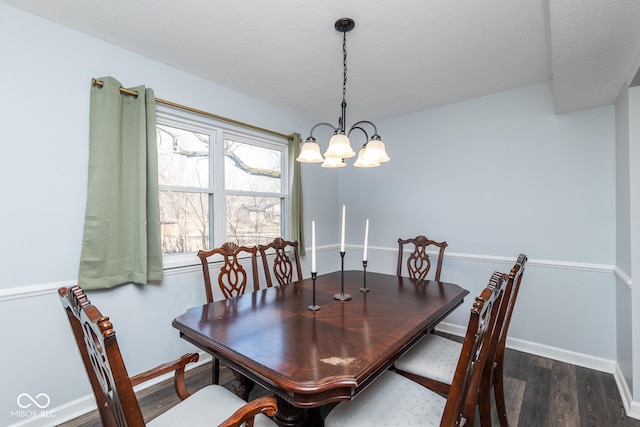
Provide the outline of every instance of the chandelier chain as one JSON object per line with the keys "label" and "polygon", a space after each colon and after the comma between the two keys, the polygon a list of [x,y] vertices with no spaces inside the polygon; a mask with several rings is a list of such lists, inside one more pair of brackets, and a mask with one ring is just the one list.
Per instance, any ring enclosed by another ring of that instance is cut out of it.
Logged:
{"label": "chandelier chain", "polygon": [[346,94],[347,72],[347,60],[346,39],[346,32],[344,32],[343,35],[343,86],[342,94],[343,96],[342,101],[344,104],[346,98]]}

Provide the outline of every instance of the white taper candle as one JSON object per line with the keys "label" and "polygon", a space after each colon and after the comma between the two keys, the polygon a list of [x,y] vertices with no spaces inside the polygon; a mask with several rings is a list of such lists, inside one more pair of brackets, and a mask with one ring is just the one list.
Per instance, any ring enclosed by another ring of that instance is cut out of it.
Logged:
{"label": "white taper candle", "polygon": [[316,258],[316,240],[315,225],[315,221],[312,221],[312,251],[311,272],[313,273],[317,273]]}
{"label": "white taper candle", "polygon": [[340,252],[345,252],[345,217],[346,209],[344,203],[343,206],[342,213],[341,234],[341,241]]}
{"label": "white taper candle", "polygon": [[367,261],[368,241],[369,223],[369,219],[367,219],[366,222],[365,231],[364,244],[363,261]]}

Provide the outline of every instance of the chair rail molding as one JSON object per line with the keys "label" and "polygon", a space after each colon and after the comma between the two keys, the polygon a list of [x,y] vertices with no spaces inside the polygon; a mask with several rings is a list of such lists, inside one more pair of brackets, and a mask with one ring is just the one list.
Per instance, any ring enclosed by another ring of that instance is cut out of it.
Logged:
{"label": "chair rail molding", "polygon": [[[541,267],[577,270],[620,274],[627,278],[630,285],[631,279],[618,268],[619,272],[616,270],[617,266],[606,264],[577,262],[571,261],[536,259],[528,258],[527,266],[533,265]],[[486,263],[501,263],[513,265],[514,260],[514,256],[503,256],[455,252],[445,252],[444,259],[456,259],[481,262]],[[369,251],[385,253],[393,253],[396,257],[399,249],[395,248],[376,246],[369,246]],[[427,251],[428,254],[437,256],[437,251]],[[362,245],[352,247],[354,248],[363,249]]]}
{"label": "chair rail molding", "polygon": [[632,288],[632,279],[626,272],[616,265],[615,267],[614,265],[614,272],[619,279],[630,289]]}
{"label": "chair rail molding", "polygon": [[4,289],[0,289],[0,302],[25,298],[29,298],[51,294],[55,294],[60,287],[69,287],[77,285],[77,279],[72,279],[72,280],[24,286],[18,286]]}
{"label": "chair rail molding", "polygon": [[[614,274],[631,289],[632,279],[622,269],[614,265],[556,260],[535,259],[529,258],[528,266],[586,271]],[[56,293],[59,287],[69,287],[78,284],[77,278],[64,281],[6,288],[0,290],[0,302],[17,299],[34,297]],[[502,256],[457,252],[445,253],[444,258],[486,263],[503,263],[510,266],[514,261],[513,256]],[[201,267],[195,264],[186,266],[166,266],[164,272],[168,276],[191,272],[200,271]],[[399,250],[395,247],[369,246],[369,253],[375,252],[383,254],[392,254],[396,257]],[[318,249],[324,252],[338,249],[339,245],[327,245]],[[354,251],[363,251],[363,245],[347,245],[347,249]],[[437,252],[429,251],[428,253],[437,256]],[[307,248],[309,255],[311,248]]]}

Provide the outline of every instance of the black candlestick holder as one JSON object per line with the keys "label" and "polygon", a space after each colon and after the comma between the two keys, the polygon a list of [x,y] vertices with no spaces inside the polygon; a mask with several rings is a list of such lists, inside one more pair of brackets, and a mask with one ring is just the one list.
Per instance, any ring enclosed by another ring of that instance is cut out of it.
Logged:
{"label": "black candlestick holder", "polygon": [[347,301],[352,299],[352,295],[344,293],[344,262],[345,252],[341,250],[340,254],[341,258],[341,292],[338,294],[334,294],[334,299],[341,301]]}
{"label": "black candlestick holder", "polygon": [[312,283],[312,305],[307,306],[308,310],[315,311],[319,310],[320,308],[321,307],[316,304],[316,282],[317,272],[313,272],[311,273]]}
{"label": "black candlestick holder", "polygon": [[363,287],[360,288],[360,291],[363,292],[368,292],[371,290],[367,288],[366,279],[366,273],[367,261],[365,260],[363,260]]}

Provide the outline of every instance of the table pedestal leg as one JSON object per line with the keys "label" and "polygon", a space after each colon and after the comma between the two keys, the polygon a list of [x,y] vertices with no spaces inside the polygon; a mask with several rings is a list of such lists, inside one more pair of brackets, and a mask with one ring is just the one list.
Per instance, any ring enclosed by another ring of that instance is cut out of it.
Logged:
{"label": "table pedestal leg", "polygon": [[276,395],[278,410],[273,420],[281,427],[300,427],[307,426],[306,420],[307,418],[307,412],[305,409],[296,407],[287,401]]}
{"label": "table pedestal leg", "polygon": [[324,427],[324,421],[320,412],[320,408],[310,408],[307,412],[307,420],[306,422],[308,426],[313,427]]}
{"label": "table pedestal leg", "polygon": [[255,384],[253,381],[247,378],[234,370],[232,370],[235,378],[232,382],[232,386],[234,393],[239,397],[248,402],[250,392],[251,392]]}
{"label": "table pedestal leg", "polygon": [[212,384],[219,384],[220,372],[220,363],[218,359],[214,357],[213,356],[212,369]]}

